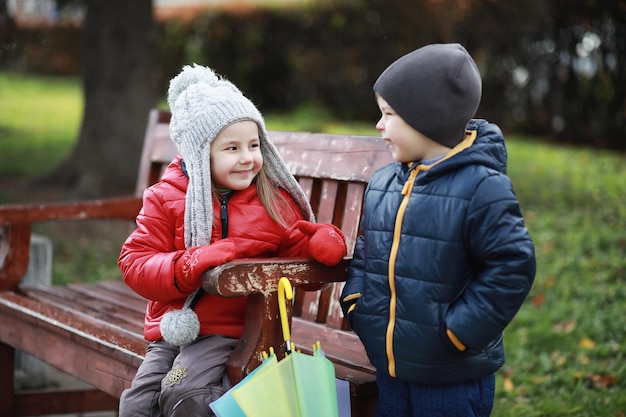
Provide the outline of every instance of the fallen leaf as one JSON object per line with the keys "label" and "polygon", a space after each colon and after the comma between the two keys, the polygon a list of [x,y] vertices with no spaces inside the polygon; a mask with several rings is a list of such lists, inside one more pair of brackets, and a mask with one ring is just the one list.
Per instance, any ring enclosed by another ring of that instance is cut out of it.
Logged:
{"label": "fallen leaf", "polygon": [[534,296],[531,301],[533,305],[533,306],[537,307],[537,308],[542,306],[544,304],[545,300],[545,295],[542,293],[541,293]]}
{"label": "fallen leaf", "polygon": [[617,379],[615,375],[609,374],[589,374],[586,376],[586,380],[591,387],[600,389],[604,388],[608,388],[613,386],[617,384]]}
{"label": "fallen leaf", "polygon": [[503,387],[504,391],[508,392],[512,392],[514,389],[514,385],[511,379],[507,377],[505,377],[503,381]]}
{"label": "fallen leaf", "polygon": [[543,376],[539,377],[534,377],[532,378],[532,382],[537,385],[544,383],[547,379],[547,377]]}
{"label": "fallen leaf", "polygon": [[554,324],[553,326],[553,330],[559,333],[569,333],[575,329],[577,324],[577,322],[572,320],[572,321],[563,322]]}
{"label": "fallen leaf", "polygon": [[584,337],[586,338],[581,339],[579,343],[579,346],[584,349],[589,350],[590,350],[594,349],[595,345],[595,344],[590,338]]}

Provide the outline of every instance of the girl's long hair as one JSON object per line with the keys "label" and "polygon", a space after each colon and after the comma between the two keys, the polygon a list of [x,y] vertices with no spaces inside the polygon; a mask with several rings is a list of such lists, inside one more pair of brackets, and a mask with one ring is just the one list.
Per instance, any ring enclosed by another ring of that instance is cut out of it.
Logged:
{"label": "girl's long hair", "polygon": [[266,172],[265,164],[263,165],[255,180],[258,195],[261,202],[266,209],[270,217],[279,224],[284,227],[288,227],[298,219],[298,215],[294,208],[280,190],[269,178]]}

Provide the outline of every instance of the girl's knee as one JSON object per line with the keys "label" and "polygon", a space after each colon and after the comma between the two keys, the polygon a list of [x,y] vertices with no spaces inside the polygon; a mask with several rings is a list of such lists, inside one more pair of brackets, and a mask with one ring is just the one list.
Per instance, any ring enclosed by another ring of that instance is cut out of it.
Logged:
{"label": "girl's knee", "polygon": [[209,404],[218,399],[229,389],[230,385],[225,377],[221,380],[215,383],[203,386],[198,386],[191,381],[185,381],[184,371],[174,368],[163,381],[159,403],[163,416],[172,417],[203,416],[213,416]]}

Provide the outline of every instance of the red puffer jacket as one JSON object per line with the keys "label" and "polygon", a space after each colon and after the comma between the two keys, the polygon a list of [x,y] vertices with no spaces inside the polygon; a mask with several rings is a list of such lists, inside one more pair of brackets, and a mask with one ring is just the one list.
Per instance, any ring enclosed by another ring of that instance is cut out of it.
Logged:
{"label": "red puffer jacket", "polygon": [[[168,311],[181,308],[190,292],[181,292],[176,285],[174,275],[174,263],[186,250],[184,243],[184,221],[185,201],[188,179],[181,167],[181,158],[177,157],[168,166],[160,182],[144,191],[143,206],[136,220],[137,227],[123,245],[118,262],[125,282],[136,292],[149,300],[145,317],[144,336],[149,342],[163,339],[159,327],[162,316]],[[296,229],[285,229],[270,218],[258,197],[255,186],[251,185],[248,189],[235,192],[228,203],[228,237],[241,237],[238,249],[243,253],[252,253],[256,256],[280,256],[309,257],[309,236]],[[225,298],[205,293],[193,310],[198,314],[201,324],[200,335],[219,334],[235,338],[240,337],[246,310],[246,298]],[[212,242],[221,239],[220,203],[213,202],[214,224]],[[277,250],[272,253],[258,253],[258,247],[268,247],[268,243]],[[295,212],[301,213],[294,201]]]}

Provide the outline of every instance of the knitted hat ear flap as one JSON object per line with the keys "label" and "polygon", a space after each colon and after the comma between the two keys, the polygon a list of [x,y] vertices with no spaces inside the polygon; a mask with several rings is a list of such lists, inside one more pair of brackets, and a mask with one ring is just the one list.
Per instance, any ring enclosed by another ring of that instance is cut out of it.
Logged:
{"label": "knitted hat ear flap", "polygon": [[210,244],[213,224],[212,181],[210,168],[210,164],[208,160],[209,150],[207,150],[191,154],[188,160],[185,160],[186,167],[189,174],[189,182],[186,196],[184,225],[194,225],[194,227],[184,227],[185,246],[188,248],[204,244]]}

